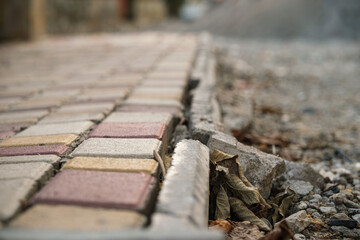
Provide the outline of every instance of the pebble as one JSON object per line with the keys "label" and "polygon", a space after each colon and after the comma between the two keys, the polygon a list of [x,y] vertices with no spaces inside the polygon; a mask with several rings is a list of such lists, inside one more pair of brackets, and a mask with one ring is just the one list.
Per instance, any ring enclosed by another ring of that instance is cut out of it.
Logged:
{"label": "pebble", "polygon": [[317,212],[317,210],[312,208],[307,208],[306,211],[308,214],[313,214],[311,213]]}
{"label": "pebble", "polygon": [[314,212],[310,215],[314,218],[316,218],[320,220],[324,220],[323,219],[321,214],[317,212]]}
{"label": "pebble", "polygon": [[348,211],[350,215],[359,214],[360,214],[360,209],[350,208],[348,208]]}
{"label": "pebble", "polygon": [[306,240],[306,237],[303,235],[298,233],[294,235],[294,239],[297,240]]}
{"label": "pebble", "polygon": [[337,220],[349,220],[350,218],[344,213],[337,213],[335,214],[329,218],[334,220],[336,219]]}
{"label": "pebble", "polygon": [[308,194],[312,191],[314,187],[308,182],[300,180],[290,180],[289,183],[289,188],[295,192],[297,194],[303,196]]}
{"label": "pebble", "polygon": [[337,211],[335,207],[320,207],[320,211],[324,214],[333,214],[337,213]]}
{"label": "pebble", "polygon": [[351,217],[358,222],[359,225],[360,223],[360,214],[357,214]]}
{"label": "pebble", "polygon": [[351,229],[356,227],[358,223],[356,220],[345,220],[333,219],[329,219],[327,223],[328,225],[333,226],[343,226],[348,228],[352,228]]}
{"label": "pebble", "polygon": [[360,209],[360,205],[352,201],[345,198],[344,201],[344,205],[349,208],[353,208]]}
{"label": "pebble", "polygon": [[356,232],[351,230],[346,227],[342,226],[333,226],[330,228],[334,231],[339,232],[345,237],[356,238],[360,237],[360,235]]}
{"label": "pebble", "polygon": [[306,202],[302,201],[298,204],[297,208],[300,212],[300,210],[305,210],[307,207],[308,206]]}
{"label": "pebble", "polygon": [[311,221],[308,217],[306,212],[307,211],[303,210],[301,211],[300,211],[291,215],[285,219],[287,222],[289,226],[294,233],[298,233],[303,231],[304,229],[310,225]]}

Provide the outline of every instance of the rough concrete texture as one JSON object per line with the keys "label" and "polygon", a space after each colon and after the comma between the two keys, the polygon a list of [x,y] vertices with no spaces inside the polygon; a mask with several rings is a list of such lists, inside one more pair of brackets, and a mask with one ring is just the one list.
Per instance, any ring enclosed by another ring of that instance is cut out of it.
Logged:
{"label": "rough concrete texture", "polygon": [[156,208],[156,212],[170,215],[189,220],[198,228],[203,228],[207,227],[208,213],[209,176],[209,149],[198,141],[190,140],[183,140],[176,146],[172,161],[164,182],[158,199],[158,203]]}
{"label": "rough concrete texture", "polygon": [[16,135],[17,137],[28,136],[43,136],[47,135],[64,134],[74,134],[79,135],[81,134],[90,128],[93,124],[92,122],[88,121],[84,121],[80,122],[62,123],[57,124],[35,125],[30,127]]}
{"label": "rough concrete texture", "polygon": [[56,145],[34,146],[11,147],[6,147],[0,148],[0,156],[9,156],[28,155],[47,155],[52,154],[59,155],[59,156],[65,153],[65,152],[70,148],[65,145],[58,144]]}
{"label": "rough concrete texture", "polygon": [[84,231],[104,231],[124,229],[135,228],[140,228],[146,223],[146,217],[136,212],[121,210],[117,210],[97,208],[81,207],[77,206],[57,205],[56,206],[39,204],[32,207],[18,217],[10,223],[10,228],[23,229],[63,230]]}
{"label": "rough concrete texture", "polygon": [[103,158],[81,157],[76,157],[66,162],[62,169],[63,170],[67,169],[90,170],[104,171],[123,172],[144,172],[149,174],[154,175],[158,172],[158,164],[155,160],[151,159],[142,159],[120,158]]}
{"label": "rough concrete texture", "polygon": [[216,134],[212,134],[208,145],[211,150],[217,149],[228,154],[237,155],[239,156],[239,160],[244,170],[245,174],[247,178],[254,186],[258,188],[261,194],[264,198],[268,198],[270,194],[271,189],[273,180],[284,172],[286,168],[285,162],[283,159],[273,155],[262,152],[252,147],[246,146],[239,142],[237,142],[235,138],[224,133],[218,132]]}
{"label": "rough concrete texture", "polygon": [[39,191],[34,197],[32,201],[35,204],[43,203],[48,204],[61,204],[99,207],[136,210],[144,212],[149,210],[147,204],[150,204],[149,199],[154,192],[155,184],[155,179],[151,175],[143,173],[110,172],[98,171],[75,170],[69,169],[61,172],[51,179],[48,184]]}
{"label": "rough concrete texture", "polygon": [[78,156],[101,157],[107,157],[140,158],[154,158],[153,152],[155,151],[160,152],[161,145],[161,141],[155,139],[129,138],[125,139],[113,138],[90,138],[81,143],[70,155],[74,157]]}
{"label": "rough concrete texture", "polygon": [[37,189],[37,184],[35,180],[27,178],[21,178],[19,179],[12,179],[0,180],[0,221],[4,221],[9,219],[15,215],[19,211],[26,201]]}
{"label": "rough concrete texture", "polygon": [[24,163],[41,162],[45,162],[51,164],[55,167],[57,167],[59,163],[60,159],[61,158],[55,155],[32,155],[30,156],[16,156],[0,157],[0,164],[9,164]]}
{"label": "rough concrete texture", "polygon": [[78,138],[78,136],[73,134],[60,134],[58,135],[37,136],[25,137],[14,137],[7,139],[0,143],[0,147],[16,147],[27,146],[46,145],[51,145],[58,144],[69,145],[73,142]]}
{"label": "rough concrete texture", "polygon": [[39,182],[41,184],[45,183],[52,175],[53,177],[53,167],[51,164],[40,162],[32,162],[34,163],[30,163],[8,164],[1,164],[0,167],[0,180],[13,179],[25,178],[32,179]]}

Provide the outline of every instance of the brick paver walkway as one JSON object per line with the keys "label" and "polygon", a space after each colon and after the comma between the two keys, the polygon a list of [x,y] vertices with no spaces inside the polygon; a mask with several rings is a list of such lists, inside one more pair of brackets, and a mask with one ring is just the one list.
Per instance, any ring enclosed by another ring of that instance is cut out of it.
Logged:
{"label": "brick paver walkway", "polygon": [[45,41],[4,46],[0,50],[0,157],[0,219],[5,228],[59,230],[104,230],[145,227],[152,211],[158,190],[160,168],[155,156],[156,151],[163,158],[176,121],[182,114],[182,103],[197,47],[197,37],[190,35],[146,33],[142,34],[110,35],[50,39]]}

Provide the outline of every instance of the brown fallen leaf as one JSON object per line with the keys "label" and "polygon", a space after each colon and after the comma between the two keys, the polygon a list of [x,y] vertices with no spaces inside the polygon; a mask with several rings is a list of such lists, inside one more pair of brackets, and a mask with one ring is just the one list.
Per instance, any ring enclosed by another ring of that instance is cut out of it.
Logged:
{"label": "brown fallen leaf", "polygon": [[233,227],[233,228],[227,235],[226,240],[257,240],[265,235],[264,234],[264,233],[260,231],[258,227],[255,225],[248,222],[241,222],[229,221]]}
{"label": "brown fallen leaf", "polygon": [[214,221],[209,220],[209,229],[215,230],[219,230],[225,232],[225,233],[229,233],[233,228],[232,224],[228,221],[223,219],[218,219]]}
{"label": "brown fallen leaf", "polygon": [[286,221],[282,221],[270,232],[265,235],[265,236],[258,239],[259,240],[285,240],[294,239],[294,235],[290,229]]}
{"label": "brown fallen leaf", "polygon": [[259,218],[250,210],[247,207],[242,201],[236,198],[230,196],[229,200],[231,208],[231,210],[236,216],[239,220],[243,221],[247,221],[259,227],[261,230],[266,231],[270,231],[271,229],[268,225]]}
{"label": "brown fallen leaf", "polygon": [[216,204],[215,215],[215,219],[225,219],[230,218],[230,207],[229,200],[227,194],[225,190],[221,185],[220,188],[216,198]]}

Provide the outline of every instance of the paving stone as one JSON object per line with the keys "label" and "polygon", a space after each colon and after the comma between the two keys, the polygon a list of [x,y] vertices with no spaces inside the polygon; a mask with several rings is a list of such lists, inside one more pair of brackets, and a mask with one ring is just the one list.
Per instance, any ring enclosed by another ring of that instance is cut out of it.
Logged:
{"label": "paving stone", "polygon": [[37,184],[35,180],[26,178],[22,178],[20,179],[14,179],[0,180],[0,221],[4,221],[9,219],[15,215],[23,206],[26,201],[37,189]]}
{"label": "paving stone", "polygon": [[14,112],[6,113],[8,112],[0,113],[0,123],[6,124],[7,123],[14,123],[27,122],[31,122],[29,123],[35,122],[40,118],[46,115],[49,112],[46,110],[43,110],[39,111],[28,111]]}
{"label": "paving stone", "polygon": [[0,147],[14,147],[25,146],[46,145],[51,145],[58,144],[69,145],[73,142],[78,138],[78,136],[73,134],[59,134],[55,135],[40,136],[18,137],[13,137],[9,139],[7,139],[0,143]]}
{"label": "paving stone", "polygon": [[16,132],[21,130],[31,125],[32,125],[32,123],[28,123],[24,122],[24,123],[2,124],[0,124],[0,131],[3,132],[10,131],[14,131]]}
{"label": "paving stone", "polygon": [[144,112],[130,112],[126,113],[120,112],[113,112],[102,122],[105,123],[162,123],[168,125],[166,126],[172,125],[173,118],[171,114],[170,113],[166,113]]}
{"label": "paving stone", "polygon": [[104,113],[99,113],[93,112],[95,113],[55,113],[48,116],[47,116],[37,123],[40,124],[60,123],[65,123],[80,121],[85,121],[89,120],[99,122],[97,121],[101,121],[104,117]]}
{"label": "paving stone", "polygon": [[185,90],[181,87],[163,87],[165,86],[159,87],[147,87],[142,86],[135,88],[135,90],[131,93],[134,94],[141,94],[139,93],[146,94],[178,94],[182,95],[184,91]]}
{"label": "paving stone", "polygon": [[179,107],[171,106],[156,106],[146,105],[132,104],[130,105],[124,104],[118,108],[117,111],[124,112],[142,112],[167,113],[173,114],[175,116],[179,116],[181,115],[181,111]]}
{"label": "paving stone", "polygon": [[142,86],[149,87],[159,87],[163,86],[167,87],[171,87],[175,86],[176,87],[180,87],[184,89],[184,88],[187,84],[187,81],[183,80],[176,81],[160,80],[155,80],[147,79],[149,80],[145,80],[142,82]]}
{"label": "paving stone", "polygon": [[41,136],[59,134],[74,134],[79,135],[83,133],[90,128],[93,124],[92,122],[88,121],[82,121],[82,122],[60,123],[56,124],[36,125],[32,126],[21,132],[16,135],[16,137],[29,136]]}
{"label": "paving stone", "polygon": [[74,206],[60,205],[52,206],[39,204],[39,205],[34,206],[29,209],[10,223],[9,227],[19,229],[57,230],[90,231],[104,231],[134,228],[141,228],[146,222],[146,217],[136,212],[124,210],[117,210]]}
{"label": "paving stone", "polygon": [[163,139],[164,134],[166,129],[166,125],[161,123],[101,123],[92,130],[88,136],[88,138],[104,138],[102,137],[111,138],[155,138],[160,140]]}
{"label": "paving stone", "polygon": [[70,105],[63,106],[56,111],[58,113],[81,113],[100,112],[106,114],[113,109],[114,105],[113,103],[94,103],[90,104],[86,104]]}
{"label": "paving stone", "polygon": [[0,140],[3,140],[8,138],[16,134],[14,133],[16,132],[8,131],[6,132],[0,132]]}
{"label": "paving stone", "polygon": [[[148,173],[155,176],[158,171],[158,163],[153,159],[142,159],[120,158],[106,158],[84,157],[76,157],[66,162],[62,169],[63,170],[68,169],[91,170],[105,171],[124,172],[143,172]],[[1,164],[1,157],[0,162]]]}
{"label": "paving stone", "polygon": [[13,164],[20,163],[39,162],[45,162],[51,164],[55,167],[57,167],[59,163],[60,159],[61,158],[55,155],[31,155],[29,156],[16,156],[0,157],[0,165],[3,164]]}
{"label": "paving stone", "polygon": [[9,156],[28,155],[45,155],[52,154],[59,155],[59,156],[65,153],[69,148],[68,146],[57,144],[59,145],[53,145],[37,146],[33,146],[13,147],[0,147],[0,156]]}
{"label": "paving stone", "polygon": [[131,98],[133,99],[129,99],[123,104],[130,105],[137,105],[156,106],[169,106],[181,108],[183,107],[179,101],[170,99],[165,101],[161,99],[157,99],[135,98]]}
{"label": "paving stone", "polygon": [[133,93],[128,99],[128,100],[133,99],[160,99],[165,100],[169,99],[170,100],[174,100],[181,101],[182,99],[182,94],[170,94],[160,93],[162,94],[156,93]]}
{"label": "paving stone", "polygon": [[27,178],[32,179],[36,181],[39,181],[40,184],[42,184],[46,181],[52,176],[53,176],[53,172],[54,170],[52,165],[47,163],[41,162],[33,162],[29,163],[9,164],[0,164],[0,180],[14,179],[23,178]]}
{"label": "paving stone", "polygon": [[155,178],[148,174],[142,173],[109,172],[99,171],[74,170],[69,169],[61,172],[51,179],[48,184],[41,189],[34,197],[32,202],[36,204],[42,203],[49,204],[65,204],[98,207],[115,208],[133,210],[145,211],[149,201],[149,197],[154,189],[155,185]]}
{"label": "paving stone", "polygon": [[90,138],[81,143],[70,155],[74,157],[78,156],[101,157],[112,157],[135,158],[154,158],[153,154],[154,150],[159,152],[161,147],[161,141],[154,139],[130,138],[125,139],[117,138]]}
{"label": "paving stone", "polygon": [[34,100],[27,100],[23,102],[21,102],[12,106],[11,109],[14,110],[41,109],[49,109],[53,107],[57,107],[61,105],[62,103],[62,101],[56,100],[47,100],[38,99]]}
{"label": "paving stone", "polygon": [[190,219],[198,227],[207,227],[208,215],[209,176],[209,149],[198,141],[192,140],[183,140],[176,145],[175,152],[171,164],[172,164],[168,171],[159,196],[156,208],[156,212],[170,214],[179,218]]}

